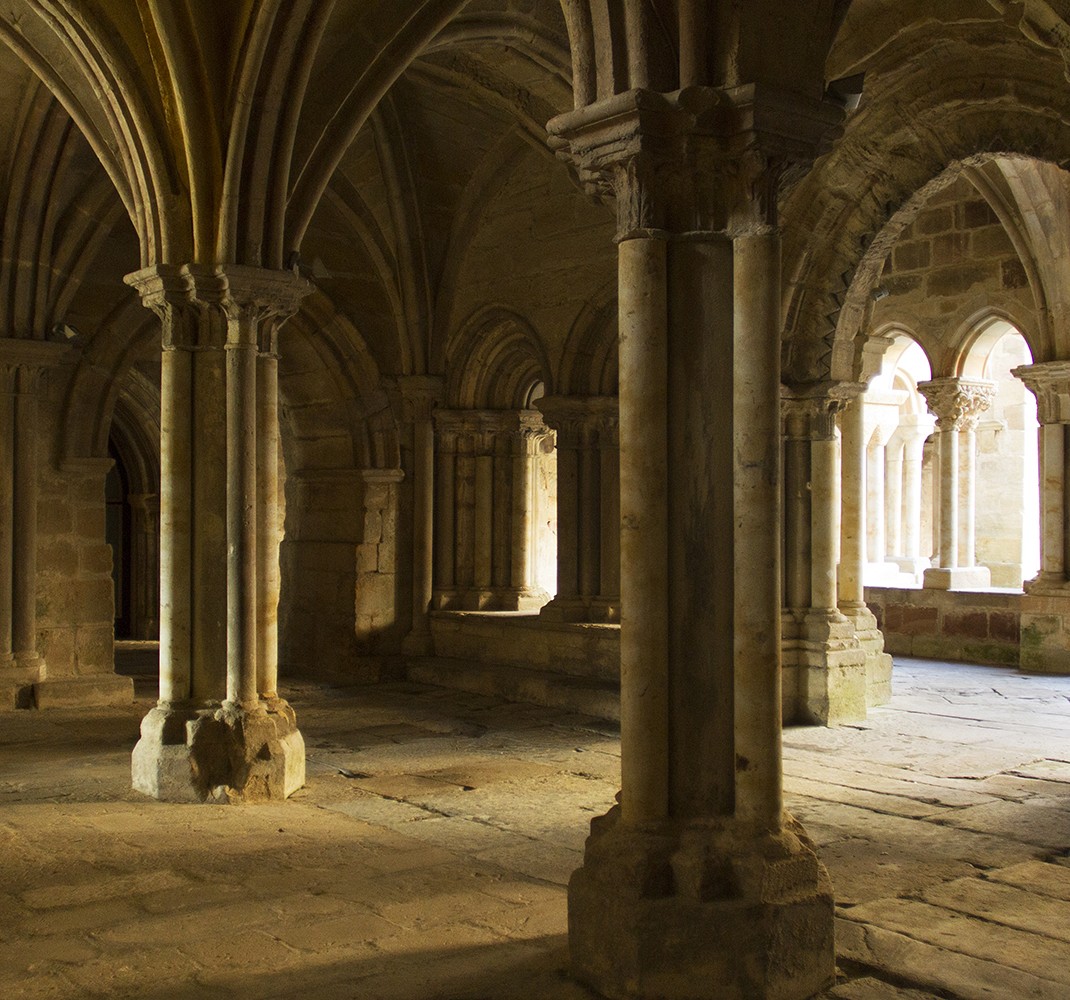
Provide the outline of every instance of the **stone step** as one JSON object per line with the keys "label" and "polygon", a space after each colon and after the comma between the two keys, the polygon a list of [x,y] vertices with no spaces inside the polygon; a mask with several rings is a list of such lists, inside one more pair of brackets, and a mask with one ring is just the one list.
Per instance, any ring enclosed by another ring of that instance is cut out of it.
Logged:
{"label": "stone step", "polygon": [[406,660],[406,675],[408,680],[521,702],[562,709],[618,723],[620,717],[619,686],[609,681],[466,660],[428,657]]}

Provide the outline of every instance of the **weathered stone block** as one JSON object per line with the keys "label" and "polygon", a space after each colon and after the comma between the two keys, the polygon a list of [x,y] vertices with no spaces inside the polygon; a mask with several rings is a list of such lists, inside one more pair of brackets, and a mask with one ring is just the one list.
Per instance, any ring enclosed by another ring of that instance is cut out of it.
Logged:
{"label": "weathered stone block", "polygon": [[940,207],[936,208],[929,208],[921,212],[914,223],[915,228],[920,234],[927,235],[943,232],[951,228],[953,224],[953,210],[949,207]]}
{"label": "weathered stone block", "polygon": [[962,228],[975,229],[999,223],[999,219],[986,200],[980,199],[964,202],[961,206],[961,222]]}
{"label": "weathered stone block", "polygon": [[1005,289],[1020,289],[1028,286],[1028,278],[1024,267],[1018,259],[1003,260],[1000,266],[1000,277],[1002,285]]}
{"label": "weathered stone block", "polygon": [[949,635],[967,636],[975,638],[987,638],[989,634],[988,629],[988,617],[984,612],[976,611],[955,612],[947,611],[944,616],[944,632]]}
{"label": "weathered stone block", "polygon": [[60,501],[54,503],[40,504],[38,508],[38,531],[41,538],[64,535],[71,533],[74,527],[73,513],[70,507],[66,502]]}
{"label": "weathered stone block", "polygon": [[801,829],[790,817],[779,834],[708,824],[681,827],[666,823],[660,829],[632,828],[620,823],[618,806],[593,823],[582,866],[569,882],[569,941],[573,974],[605,997],[634,1000],[706,1000],[713,994],[736,1000],[803,1000],[821,991],[834,979],[833,902],[830,880]]}
{"label": "weathered stone block", "polygon": [[974,255],[979,257],[988,256],[1007,256],[1014,253],[1013,243],[1001,224],[991,226],[976,230],[971,235],[971,248]]}
{"label": "weathered stone block", "polygon": [[164,801],[256,802],[285,799],[304,784],[305,770],[304,744],[292,708],[282,699],[265,703],[265,709],[248,712],[228,705],[195,709],[161,706],[152,709],[142,722],[141,737],[132,754],[132,780],[134,789]]}
{"label": "weathered stone block", "polygon": [[960,259],[967,255],[970,247],[970,238],[968,233],[953,232],[940,235],[933,240],[932,255],[933,261],[937,263],[949,263]]}
{"label": "weathered stone block", "polygon": [[82,546],[79,551],[79,570],[85,574],[93,574],[110,575],[112,571],[113,555],[111,547],[105,544],[100,545]]}
{"label": "weathered stone block", "polygon": [[1017,644],[1020,640],[1020,614],[1010,611],[992,611],[989,616],[989,634],[994,639]]}
{"label": "weathered stone block", "polygon": [[972,264],[957,264],[938,268],[929,272],[926,278],[927,294],[934,296],[949,296],[963,294],[978,284],[985,282],[990,276],[989,269],[982,265]]}
{"label": "weathered stone block", "polygon": [[105,530],[105,509],[103,503],[95,506],[82,506],[74,508],[73,517],[73,532],[84,539],[95,541],[103,541]]}
{"label": "weathered stone block", "polygon": [[379,546],[374,543],[361,543],[356,546],[356,571],[359,575],[377,573],[379,566]]}
{"label": "weathered stone block", "polygon": [[930,245],[928,241],[921,240],[902,243],[896,246],[893,256],[894,267],[898,271],[905,271],[918,270],[929,266],[931,258]]}
{"label": "weathered stone block", "polygon": [[51,574],[68,579],[73,577],[77,574],[79,565],[79,549],[71,542],[64,540],[58,540],[50,542],[43,542],[38,550],[37,559],[37,568],[40,575]]}
{"label": "weathered stone block", "polygon": [[133,700],[133,678],[106,673],[100,674],[74,677],[48,678],[34,684],[34,701],[38,709],[130,705]]}

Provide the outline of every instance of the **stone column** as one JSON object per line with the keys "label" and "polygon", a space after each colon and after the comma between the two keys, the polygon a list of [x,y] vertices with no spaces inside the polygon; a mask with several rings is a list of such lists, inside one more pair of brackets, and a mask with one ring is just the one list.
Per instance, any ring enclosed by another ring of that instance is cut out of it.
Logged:
{"label": "stone column", "polygon": [[541,615],[551,621],[606,622],[619,620],[619,458],[616,442],[617,400],[611,397],[545,397],[536,403],[548,426],[555,430],[558,468],[558,593],[541,611]]}
{"label": "stone column", "polygon": [[[781,308],[780,242],[772,217],[776,174],[762,155],[774,138],[742,124],[769,120],[816,123],[822,117],[754,103],[750,87],[715,93],[697,87],[674,96],[633,91],[551,121],[549,132],[593,188],[613,189],[618,213],[620,386],[622,787],[619,806],[593,822],[582,866],[569,885],[570,944],[574,974],[606,996],[643,998],[694,998],[698,981],[710,995],[798,1000],[821,991],[833,975],[831,886],[798,824],[782,810],[780,759],[780,522],[779,373]],[[713,168],[727,146],[755,154],[732,158],[730,172]]]}
{"label": "stone column", "polygon": [[[157,798],[180,801],[277,799],[286,797],[304,783],[304,746],[291,706],[261,687],[272,687],[273,655],[260,636],[267,623],[257,596],[271,600],[272,568],[260,562],[278,558],[277,527],[271,532],[269,506],[257,504],[262,490],[270,488],[267,454],[271,449],[273,401],[270,364],[258,381],[258,357],[273,353],[276,325],[296,309],[309,286],[291,273],[238,267],[160,265],[126,278],[163,322],[161,408],[161,527],[160,702],[144,719],[132,760],[133,787]],[[262,529],[271,536],[261,544]]]}
{"label": "stone column", "polygon": [[538,411],[520,411],[515,426],[510,419],[507,432],[511,438],[513,459],[511,543],[510,552],[510,592],[503,597],[501,607],[506,610],[535,610],[541,608],[550,597],[536,585],[534,574],[534,558],[537,541],[537,518],[535,489],[537,461],[549,432]]}
{"label": "stone column", "polygon": [[455,485],[458,431],[455,421],[440,411],[435,416],[436,474],[435,478],[436,492],[434,544],[434,588],[431,605],[436,609],[449,607],[454,599],[456,582],[455,569],[456,520]]}
{"label": "stone column", "polygon": [[435,449],[433,412],[442,395],[442,378],[435,376],[406,376],[401,382],[405,419],[411,424],[413,437],[412,612],[412,626],[402,645],[403,652],[418,655],[429,655],[433,650],[428,613],[433,598],[435,478]]}
{"label": "stone column", "polygon": [[[918,388],[936,419],[939,462],[939,534],[938,565],[925,570],[923,584],[925,588],[950,590],[984,588],[992,585],[987,567],[973,565],[973,541],[963,545],[961,533],[972,528],[971,510],[973,502],[969,471],[972,467],[975,442],[973,431],[979,417],[990,405],[995,393],[995,384],[985,380],[951,377],[919,383]],[[963,500],[960,491],[965,471],[966,496]]]}
{"label": "stone column", "polygon": [[839,610],[853,623],[855,636],[865,655],[865,695],[867,708],[886,703],[891,698],[892,657],[884,651],[884,640],[874,616],[865,601],[863,578],[865,562],[866,517],[864,500],[866,455],[864,398],[860,393],[846,405],[840,414],[841,434],[841,527],[838,584]]}
{"label": "stone column", "polygon": [[1036,395],[1039,426],[1041,548],[1041,566],[1038,575],[1024,585],[1026,593],[1022,600],[1020,662],[1021,670],[1032,672],[1070,674],[1070,516],[1070,493],[1067,482],[1070,463],[1070,361],[1052,361],[1014,368],[1013,373]]}
{"label": "stone column", "polygon": [[897,431],[885,449],[885,536],[886,560],[897,561],[902,554],[904,505],[903,494],[904,443]]}
{"label": "stone column", "polygon": [[902,440],[902,530],[900,550],[894,558],[901,571],[918,578],[929,563],[920,555],[921,525],[922,473],[924,444],[933,431],[934,421],[929,413],[903,417],[898,433]]}
{"label": "stone column", "polygon": [[134,638],[144,640],[154,640],[159,638],[159,511],[160,499],[158,494],[133,494],[129,498],[131,513],[131,539],[133,547],[131,562],[133,568],[134,584],[132,607],[132,633]]}
{"label": "stone column", "polygon": [[[867,702],[866,655],[858,640],[854,623],[839,610],[837,564],[841,537],[840,454],[836,420],[841,408],[862,389],[855,383],[820,384],[797,390],[783,402],[787,418],[786,464],[792,475],[788,490],[789,515],[786,524],[788,535],[790,600],[806,602],[790,606],[797,625],[794,640],[787,645],[797,668],[797,699],[784,705],[789,718],[818,724],[835,725],[865,719]],[[805,487],[805,503],[794,495]]]}
{"label": "stone column", "polygon": [[31,708],[35,703],[34,687],[42,678],[45,668],[38,649],[36,612],[38,583],[37,572],[38,453],[40,446],[37,424],[38,397],[43,370],[57,363],[67,350],[67,345],[26,338],[0,338],[0,708]]}
{"label": "stone column", "polygon": [[620,585],[620,491],[619,422],[618,403],[615,398],[601,415],[598,429],[601,472],[601,578],[599,596],[592,602],[590,612],[593,621],[619,622],[621,611]]}
{"label": "stone column", "polygon": [[439,610],[533,610],[542,606],[549,596],[534,586],[535,497],[535,465],[549,431],[536,411],[478,410],[435,410],[439,447],[439,508],[436,520],[436,583],[431,605]]}
{"label": "stone column", "polygon": [[870,563],[883,568],[887,555],[885,530],[886,526],[885,495],[886,446],[878,437],[871,452],[867,452],[866,502],[867,520],[867,542]]}

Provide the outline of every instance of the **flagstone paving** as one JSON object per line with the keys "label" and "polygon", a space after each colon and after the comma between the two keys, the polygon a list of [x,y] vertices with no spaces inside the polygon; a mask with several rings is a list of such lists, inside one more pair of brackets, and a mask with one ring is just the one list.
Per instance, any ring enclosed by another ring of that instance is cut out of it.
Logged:
{"label": "flagstone paving", "polygon": [[[610,807],[619,783],[619,738],[615,726],[583,716],[415,684],[337,690],[302,683],[288,686],[308,747],[308,784],[287,803],[250,807],[160,804],[129,790],[129,757],[147,701],[122,709],[0,714],[0,998],[288,998],[396,1000],[585,1000],[593,995],[567,977],[565,885],[579,863],[588,821]],[[1013,671],[903,659],[896,662],[894,700],[860,725],[835,729],[791,728],[784,734],[787,805],[804,822],[831,872],[836,892],[839,983],[825,996],[839,1000],[1070,998],[1070,678],[1023,676]]]}

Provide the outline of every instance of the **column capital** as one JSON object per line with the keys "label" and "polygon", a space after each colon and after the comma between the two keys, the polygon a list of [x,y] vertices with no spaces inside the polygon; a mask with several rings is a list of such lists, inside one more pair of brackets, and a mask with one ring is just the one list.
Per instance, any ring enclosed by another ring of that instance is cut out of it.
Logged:
{"label": "column capital", "polygon": [[1070,423],[1070,360],[1046,362],[1014,368],[1010,373],[1023,382],[1036,397],[1039,422],[1045,425],[1049,424]]}
{"label": "column capital", "polygon": [[831,103],[760,85],[751,84],[732,88],[691,87],[667,95],[638,88],[553,119],[548,126],[552,146],[576,167],[581,182],[592,195],[616,198],[619,240],[641,237],[744,235],[775,229],[777,196],[785,177],[815,159],[841,126],[844,111]]}
{"label": "column capital", "polygon": [[584,432],[599,433],[617,426],[619,418],[619,406],[617,396],[548,396],[536,401],[535,406],[542,415],[546,425],[559,434],[559,447],[562,438],[575,443]]}
{"label": "column capital", "polygon": [[433,375],[406,375],[398,378],[397,383],[403,402],[403,415],[405,422],[412,422],[431,419],[433,410],[442,404],[445,394],[445,382],[443,376]]}
{"label": "column capital", "polygon": [[963,377],[946,377],[918,383],[918,388],[926,400],[930,412],[936,417],[937,427],[940,431],[974,430],[981,414],[989,409],[997,391],[997,383],[987,380]]}
{"label": "column capital", "polygon": [[[257,347],[266,353],[275,353],[278,326],[297,311],[302,301],[312,290],[311,284],[294,272],[238,265],[160,264],[125,276],[124,281],[138,292],[144,305],[160,317],[164,325],[163,348],[220,348],[233,339]],[[227,325],[232,322],[244,332],[230,333]]]}
{"label": "column capital", "polygon": [[17,370],[38,373],[44,369],[59,365],[73,349],[69,343],[17,337],[0,337],[0,366],[11,373]]}
{"label": "column capital", "polygon": [[805,386],[791,387],[781,386],[781,408],[785,434],[796,439],[827,440],[835,438],[837,415],[854,399],[859,398],[865,387],[862,383],[824,381]]}

